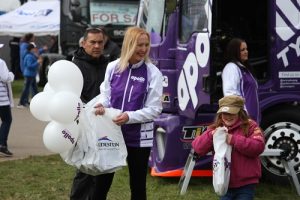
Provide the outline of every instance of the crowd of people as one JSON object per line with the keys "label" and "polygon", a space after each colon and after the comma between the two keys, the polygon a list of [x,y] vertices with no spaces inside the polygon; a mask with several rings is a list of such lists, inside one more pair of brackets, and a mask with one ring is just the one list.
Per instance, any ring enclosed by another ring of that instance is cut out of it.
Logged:
{"label": "crowd of people", "polygon": [[[127,160],[129,172],[129,181],[132,200],[147,200],[146,181],[149,157],[153,143],[153,121],[162,111],[162,104],[161,99],[163,91],[162,85],[163,77],[161,73],[149,58],[150,44],[150,35],[143,28],[131,27],[126,31],[121,49],[114,42],[110,40],[104,28],[98,28],[88,28],[79,42],[78,48],[73,55],[72,62],[76,64],[82,73],[84,82],[80,98],[84,104],[99,95],[99,101],[95,108],[95,115],[103,115],[107,106],[119,109],[123,112],[114,119],[114,123],[121,127],[128,153]],[[251,72],[251,67],[248,62],[248,53],[247,44],[243,39],[235,38],[228,43],[226,54],[226,63],[222,72],[223,90],[224,97],[219,100],[219,109],[216,114],[215,122],[209,126],[207,131],[193,141],[192,146],[199,155],[205,155],[208,151],[213,151],[212,138],[216,128],[222,126],[226,127],[227,143],[233,147],[231,168],[233,172],[230,181],[228,193],[221,199],[238,199],[237,197],[246,195],[247,199],[253,199],[255,187],[261,175],[261,171],[258,157],[264,148],[264,141],[263,134],[258,125],[260,118],[260,113],[257,96],[257,83]],[[9,43],[11,50],[11,65],[9,69],[4,60],[0,59],[0,115],[2,123],[0,129],[0,154],[6,156],[14,155],[8,149],[7,141],[12,120],[12,113],[13,99],[10,83],[15,79],[24,78],[24,87],[17,108],[27,108],[30,103],[30,90],[31,98],[38,93],[36,78],[42,59],[41,55],[45,52],[58,52],[57,38],[51,37],[52,44],[49,48],[45,45],[39,49],[35,42],[35,37],[33,33],[28,33],[22,38],[13,38]],[[71,189],[70,199],[75,200],[87,199],[96,200],[105,200],[114,178],[114,173],[110,173],[93,176],[77,170]],[[243,165],[252,166],[247,172],[242,169]],[[135,81],[132,76],[139,77],[139,81]]]}

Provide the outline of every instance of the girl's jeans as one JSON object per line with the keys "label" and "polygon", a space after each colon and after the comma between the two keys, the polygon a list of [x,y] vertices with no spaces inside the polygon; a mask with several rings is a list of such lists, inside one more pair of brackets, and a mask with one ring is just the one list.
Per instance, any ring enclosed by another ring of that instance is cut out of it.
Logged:
{"label": "girl's jeans", "polygon": [[221,200],[252,200],[254,199],[255,189],[255,185],[257,184],[251,184],[236,188],[229,188],[226,194],[219,199]]}

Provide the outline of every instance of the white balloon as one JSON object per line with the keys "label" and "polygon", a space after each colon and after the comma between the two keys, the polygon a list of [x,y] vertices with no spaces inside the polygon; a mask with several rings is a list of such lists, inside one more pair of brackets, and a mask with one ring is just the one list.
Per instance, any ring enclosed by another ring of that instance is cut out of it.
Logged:
{"label": "white balloon", "polygon": [[50,121],[51,119],[48,109],[49,107],[49,103],[51,100],[54,94],[53,92],[39,92],[39,93],[35,95],[32,99],[30,103],[30,110],[33,116],[37,119],[43,121]]}
{"label": "white balloon", "polygon": [[61,91],[54,94],[48,106],[49,108],[49,114],[52,119],[58,122],[63,123],[70,123],[78,120],[81,112],[82,112],[83,105],[81,99],[73,93],[68,91]]}
{"label": "white balloon", "polygon": [[75,123],[63,124],[53,121],[51,121],[46,127],[44,130],[43,139],[44,144],[49,151],[56,153],[62,153],[68,150],[74,146],[78,138],[79,130],[79,126]]}
{"label": "white balloon", "polygon": [[44,87],[43,90],[45,92],[50,92],[54,93],[54,91],[51,87],[49,83],[47,82]]}
{"label": "white balloon", "polygon": [[51,66],[48,73],[48,81],[52,89],[56,92],[65,90],[73,92],[77,95],[80,96],[83,86],[83,77],[81,72],[79,68],[73,63],[69,61],[65,60],[61,60],[54,62]]}

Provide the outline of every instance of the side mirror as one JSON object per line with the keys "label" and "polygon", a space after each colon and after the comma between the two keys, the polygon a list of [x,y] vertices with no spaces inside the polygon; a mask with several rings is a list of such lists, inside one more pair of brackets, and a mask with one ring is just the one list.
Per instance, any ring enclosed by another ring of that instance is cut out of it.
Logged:
{"label": "side mirror", "polygon": [[75,22],[80,22],[82,18],[81,10],[80,1],[78,0],[71,0],[70,9],[72,17],[72,20]]}

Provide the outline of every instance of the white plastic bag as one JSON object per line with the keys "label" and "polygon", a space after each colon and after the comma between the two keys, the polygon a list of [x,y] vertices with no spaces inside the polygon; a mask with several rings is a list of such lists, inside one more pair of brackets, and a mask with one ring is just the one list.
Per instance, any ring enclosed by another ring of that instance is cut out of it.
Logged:
{"label": "white plastic bag", "polygon": [[217,194],[221,196],[225,195],[227,193],[230,177],[230,173],[231,155],[232,147],[226,143],[226,132],[225,134],[226,128],[224,127],[218,127],[215,132],[213,136],[213,143],[215,154],[214,153],[213,164],[213,183],[214,189]]}
{"label": "white plastic bag", "polygon": [[81,127],[80,134],[76,146],[67,152],[61,154],[61,156],[65,162],[77,168],[83,172],[92,175],[96,175],[113,172],[121,168],[126,165],[127,150],[120,126],[113,123],[112,119],[122,112],[116,109],[110,108],[105,108],[105,114],[101,116],[94,114],[94,106],[96,102],[96,98],[85,105],[85,107],[80,117],[80,122]]}

